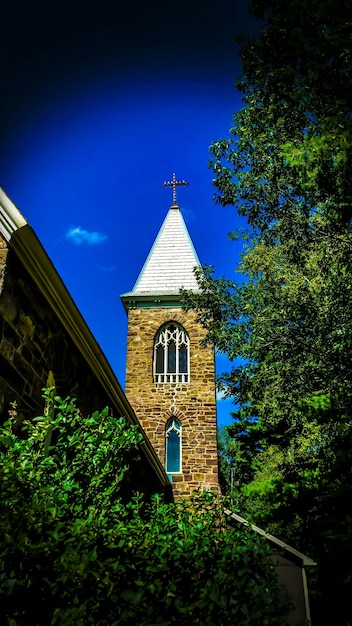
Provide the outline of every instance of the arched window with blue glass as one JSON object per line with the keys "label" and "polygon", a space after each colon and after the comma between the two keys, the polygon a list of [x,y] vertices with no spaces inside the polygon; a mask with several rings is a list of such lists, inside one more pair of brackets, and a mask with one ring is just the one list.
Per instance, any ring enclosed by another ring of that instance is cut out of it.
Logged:
{"label": "arched window with blue glass", "polygon": [[165,463],[166,473],[170,474],[179,473],[181,472],[181,424],[175,417],[171,417],[166,423],[165,440]]}
{"label": "arched window with blue glass", "polygon": [[153,378],[155,383],[189,383],[189,365],[190,361],[189,338],[185,329],[179,324],[172,322],[162,326],[156,335],[154,345],[153,372]]}

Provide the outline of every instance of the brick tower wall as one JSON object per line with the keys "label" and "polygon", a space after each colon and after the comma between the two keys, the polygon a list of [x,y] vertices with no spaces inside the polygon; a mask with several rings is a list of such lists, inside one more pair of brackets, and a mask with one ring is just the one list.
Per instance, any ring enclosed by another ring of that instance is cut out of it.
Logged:
{"label": "brick tower wall", "polygon": [[[199,344],[206,334],[201,325],[196,322],[196,316],[194,312],[185,313],[181,308],[142,308],[129,310],[126,380],[126,394],[133,407],[140,422],[153,445],[162,463],[165,464],[165,428],[167,420],[173,415],[179,420],[182,430],[182,474],[172,474],[173,489],[175,498],[189,495],[197,488],[205,489],[218,488],[218,461],[216,427],[215,366],[214,351],[212,347],[203,347]],[[156,333],[163,324],[174,321],[181,324],[188,333],[190,341],[190,383],[154,383],[152,370],[154,341]]]}

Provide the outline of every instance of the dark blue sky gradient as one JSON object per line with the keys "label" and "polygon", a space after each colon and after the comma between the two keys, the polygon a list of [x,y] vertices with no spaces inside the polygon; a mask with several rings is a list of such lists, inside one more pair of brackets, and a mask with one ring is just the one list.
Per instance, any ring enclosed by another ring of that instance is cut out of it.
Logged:
{"label": "dark blue sky gradient", "polygon": [[[130,8],[111,4],[100,4],[90,8],[80,3],[50,5],[21,3],[5,7],[1,56],[2,88],[0,107],[0,184],[32,225],[122,384],[124,380],[127,319],[118,295],[132,288],[172,200],[171,191],[163,189],[162,183],[174,173],[190,182],[189,187],[179,190],[178,200],[201,262],[215,265],[218,274],[232,275],[238,260],[239,244],[227,240],[227,233],[238,226],[235,211],[217,206],[213,201],[212,174],[208,168],[209,144],[227,134],[233,112],[240,104],[233,82],[240,72],[234,39],[235,34],[253,27],[245,12],[245,2],[182,2],[130,3]],[[219,409],[219,423],[226,421],[231,405],[223,402]],[[77,237],[68,237],[71,228]]]}

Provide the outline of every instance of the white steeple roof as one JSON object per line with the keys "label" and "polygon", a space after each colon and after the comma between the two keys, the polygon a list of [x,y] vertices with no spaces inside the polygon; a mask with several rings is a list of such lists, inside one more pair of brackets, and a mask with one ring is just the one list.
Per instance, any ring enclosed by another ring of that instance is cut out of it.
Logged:
{"label": "white steeple roof", "polygon": [[170,208],[132,291],[136,295],[176,294],[182,288],[199,291],[198,285],[193,272],[194,266],[201,266],[187,229],[180,208],[177,204],[173,204]]}

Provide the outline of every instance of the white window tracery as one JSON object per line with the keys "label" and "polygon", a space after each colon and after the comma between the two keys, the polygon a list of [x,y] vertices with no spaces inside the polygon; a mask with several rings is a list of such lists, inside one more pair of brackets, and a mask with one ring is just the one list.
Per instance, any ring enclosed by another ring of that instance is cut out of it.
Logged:
{"label": "white window tracery", "polygon": [[180,325],[173,322],[161,327],[156,336],[154,344],[153,373],[154,382],[159,383],[189,383],[189,364],[190,360],[189,339],[188,335],[184,328]]}

